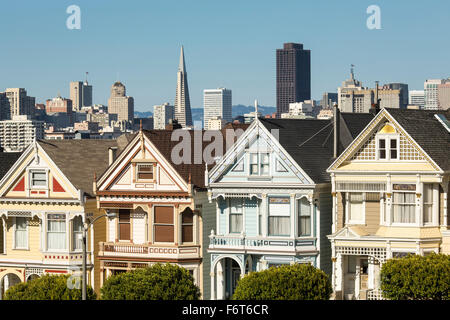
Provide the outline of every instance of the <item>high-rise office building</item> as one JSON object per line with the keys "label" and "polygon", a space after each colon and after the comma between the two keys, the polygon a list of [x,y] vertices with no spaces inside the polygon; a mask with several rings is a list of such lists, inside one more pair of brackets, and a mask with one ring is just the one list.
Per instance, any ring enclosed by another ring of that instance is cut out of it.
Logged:
{"label": "high-rise office building", "polygon": [[93,90],[92,85],[88,85],[87,79],[84,83],[81,81],[74,81],[70,82],[70,98],[72,102],[73,111],[80,111],[82,107],[87,106],[93,106],[92,99],[92,94]]}
{"label": "high-rise office building", "polygon": [[390,89],[396,90],[400,90],[401,101],[400,102],[400,108],[405,109],[406,109],[407,105],[408,105],[409,93],[409,89],[408,84],[400,83],[390,83],[385,85]]}
{"label": "high-rise office building", "polygon": [[277,116],[280,117],[281,113],[289,112],[289,103],[300,102],[311,99],[311,65],[310,50],[304,50],[302,44],[296,43],[285,43],[283,49],[276,49],[276,74]]}
{"label": "high-rise office building", "polygon": [[174,106],[175,110],[175,118],[178,122],[183,128],[193,126],[190,102],[188,85],[183,46],[181,48],[179,65],[177,75],[177,82],[175,102]]}
{"label": "high-rise office building", "polygon": [[46,106],[45,108],[47,115],[51,115],[57,113],[66,113],[68,117],[69,121],[69,123],[73,123],[73,119],[72,114],[73,111],[72,106],[72,101],[69,99],[62,98],[59,94],[58,96],[50,100],[50,99],[46,100]]}
{"label": "high-rise office building", "polygon": [[169,122],[174,119],[174,106],[173,106],[168,103],[165,103],[161,105],[155,105],[153,109],[153,128],[157,130],[164,130]]}
{"label": "high-rise office building", "polygon": [[438,85],[442,84],[445,82],[441,79],[429,79],[424,82],[425,104],[424,109],[429,110],[438,110],[439,107],[438,102]]}
{"label": "high-rise office building", "polygon": [[325,92],[320,102],[320,106],[324,109],[328,109],[333,107],[334,103],[338,103],[338,94],[336,93],[331,93]]}
{"label": "high-rise office building", "polygon": [[444,83],[438,85],[438,109],[441,110],[445,110],[450,109],[450,79],[446,79],[448,80],[444,80]]}
{"label": "high-rise office building", "polygon": [[10,118],[10,109],[7,97],[6,98],[6,93],[2,92],[0,92],[0,120],[5,120]]}
{"label": "high-rise office building", "polygon": [[115,82],[111,88],[111,93],[110,97],[108,101],[108,113],[117,115],[117,121],[125,121],[129,123],[129,125],[133,125],[134,111],[134,100],[132,97],[126,96],[126,89],[124,85],[120,82]]}
{"label": "high-rise office building", "polygon": [[386,84],[380,88],[373,89],[362,86],[362,83],[354,78],[353,67],[351,71],[350,79],[343,81],[342,86],[338,88],[338,106],[341,112],[364,113],[368,113],[372,107],[377,101],[377,94],[380,101],[380,108],[401,108],[401,89],[390,89]]}
{"label": "high-rise office building", "polygon": [[[209,125],[209,120],[214,118],[215,119],[218,117],[227,122],[232,122],[232,91],[228,89],[222,88],[216,89],[204,89],[204,130],[212,130]],[[213,126],[216,127],[216,125]]]}
{"label": "high-rise office building", "polygon": [[90,86],[87,81],[87,79],[83,84],[82,90],[83,106],[84,107],[93,105],[92,100],[93,89],[91,84]]}
{"label": "high-rise office building", "polygon": [[5,119],[12,119],[13,116],[23,115],[27,115],[33,118],[35,109],[35,97],[31,97],[27,95],[27,91],[23,88],[7,88],[4,93],[3,99],[0,98],[3,102],[3,112]]}
{"label": "high-rise office building", "polygon": [[29,115],[14,115],[11,120],[6,120],[0,121],[0,147],[2,147],[5,152],[21,152],[36,139],[44,139],[44,122],[40,121],[32,120]]}
{"label": "high-rise office building", "polygon": [[425,95],[424,90],[410,90],[409,93],[409,99],[408,104],[411,105],[418,106],[421,108],[423,108],[425,104]]}

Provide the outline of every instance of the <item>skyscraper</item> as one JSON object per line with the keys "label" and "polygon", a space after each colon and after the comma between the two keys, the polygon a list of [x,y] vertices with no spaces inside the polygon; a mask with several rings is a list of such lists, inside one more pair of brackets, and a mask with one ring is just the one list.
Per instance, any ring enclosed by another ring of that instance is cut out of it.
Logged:
{"label": "skyscraper", "polygon": [[425,104],[425,99],[424,94],[425,96],[424,90],[410,90],[409,93],[409,99],[408,104],[411,105],[415,105],[421,107],[419,108],[423,108]]}
{"label": "skyscraper", "polygon": [[153,111],[153,120],[154,118],[153,128],[156,130],[164,130],[167,124],[169,124],[169,121],[174,119],[174,106],[172,106],[168,103],[164,103],[163,105],[158,105],[154,106]]}
{"label": "skyscraper", "polygon": [[87,79],[83,84],[83,95],[82,93],[83,101],[83,107],[86,106],[91,106],[93,105],[92,100],[92,85],[89,85],[87,81]]}
{"label": "skyscraper", "polygon": [[222,88],[217,89],[208,89],[204,90],[204,130],[211,130],[209,124],[209,120],[219,117],[226,122],[232,122],[232,91],[228,89]]}
{"label": "skyscraper", "polygon": [[409,89],[408,84],[400,83],[390,83],[386,85],[389,89],[400,90],[401,99],[400,104],[400,108],[405,109],[406,109],[407,105],[408,105],[409,93]]}
{"label": "skyscraper", "polygon": [[83,105],[83,83],[80,81],[74,81],[70,82],[70,100],[72,100],[72,107],[75,112],[80,110]]}
{"label": "skyscraper", "polygon": [[188,127],[193,125],[191,111],[189,94],[187,76],[185,63],[184,56],[184,51],[183,46],[181,47],[180,60],[177,75],[177,82],[175,102],[174,106],[175,108],[175,118],[178,122],[183,128]]}
{"label": "skyscraper", "polygon": [[12,119],[13,116],[24,115],[34,116],[35,104],[35,97],[31,97],[27,95],[27,91],[23,88],[7,88],[4,93],[3,104],[3,109],[10,109],[4,111],[4,119]]}
{"label": "skyscraper", "polygon": [[285,43],[283,49],[276,49],[276,79],[277,101],[277,116],[280,117],[281,113],[289,112],[289,103],[300,102],[311,99],[311,67],[310,50],[304,50],[302,44],[296,43]]}
{"label": "skyscraper", "polygon": [[108,113],[117,115],[117,121],[127,121],[131,126],[133,121],[134,115],[134,100],[132,97],[126,96],[126,88],[121,82],[117,81],[112,85],[110,98],[108,100]]}
{"label": "skyscraper", "polygon": [[86,78],[84,83],[81,81],[74,81],[70,82],[70,99],[72,102],[73,111],[79,111],[82,107],[87,106],[93,106],[92,99],[92,95],[93,89],[91,84],[90,86]]}
{"label": "skyscraper", "polygon": [[439,85],[445,82],[444,81],[440,79],[430,79],[425,81],[424,85],[425,99],[425,104],[424,109],[429,110],[438,110],[438,85]]}

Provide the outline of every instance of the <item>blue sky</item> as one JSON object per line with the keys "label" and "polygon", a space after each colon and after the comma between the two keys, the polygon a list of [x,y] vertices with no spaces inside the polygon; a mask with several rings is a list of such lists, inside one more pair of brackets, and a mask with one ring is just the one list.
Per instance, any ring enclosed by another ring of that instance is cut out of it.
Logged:
{"label": "blue sky", "polygon": [[[375,80],[385,82],[407,82],[411,89],[422,89],[424,79],[450,77],[450,45],[448,33],[450,21],[450,1],[444,0],[412,1],[400,0],[293,1],[233,0],[222,1],[208,0],[121,1],[109,0],[71,1],[11,1],[2,4],[0,15],[0,90],[9,87],[24,87],[39,103],[58,94],[69,97],[69,81],[84,79],[85,70],[89,72],[89,81],[94,87],[94,103],[107,104],[110,87],[117,77],[127,86],[127,94],[134,97],[136,111],[149,111],[151,106],[167,101],[173,104],[180,47],[184,45],[192,107],[202,107],[202,90],[206,88],[227,87],[233,90],[233,104],[251,104],[256,97],[261,105],[275,105],[276,98],[275,79],[275,50],[282,47],[284,42],[299,42],[312,52],[312,97],[319,100],[324,91],[335,92],[342,81],[348,77],[350,64],[355,64],[356,77],[367,86],[373,86]],[[66,8],[73,3],[81,8],[81,30],[66,29]],[[381,9],[381,30],[369,30],[366,26],[367,6],[377,4]]]}

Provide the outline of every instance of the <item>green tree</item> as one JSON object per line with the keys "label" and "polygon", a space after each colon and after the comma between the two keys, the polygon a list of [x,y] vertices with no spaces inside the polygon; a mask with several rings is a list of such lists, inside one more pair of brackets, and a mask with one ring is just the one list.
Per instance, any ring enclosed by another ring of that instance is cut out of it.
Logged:
{"label": "green tree", "polygon": [[105,300],[198,300],[200,296],[200,290],[194,283],[194,279],[185,268],[167,263],[164,265],[158,264],[145,268],[136,269],[132,271],[111,276],[105,282],[101,290],[101,298]]}
{"label": "green tree", "polygon": [[332,292],[332,288],[328,276],[322,271],[309,264],[296,264],[277,267],[273,267],[263,271],[253,272],[240,279],[232,299],[235,300],[328,300]]}
{"label": "green tree", "polygon": [[418,300],[450,300],[450,255],[432,253],[431,255],[425,256],[411,255],[401,258],[396,258],[388,260],[382,267],[381,272],[381,289],[385,298],[396,300],[407,300],[411,299]]}
{"label": "green tree", "polygon": [[[81,289],[71,288],[67,286],[70,275],[44,275],[44,276],[13,286],[6,291],[4,299],[7,300],[81,300]],[[96,300],[96,295],[92,288],[88,285],[87,290],[87,300]]]}

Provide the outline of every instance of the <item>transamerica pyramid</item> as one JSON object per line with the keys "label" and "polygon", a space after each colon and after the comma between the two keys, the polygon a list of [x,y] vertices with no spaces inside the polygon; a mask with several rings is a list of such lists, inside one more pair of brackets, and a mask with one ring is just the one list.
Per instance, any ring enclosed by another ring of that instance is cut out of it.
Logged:
{"label": "transamerica pyramid", "polygon": [[175,108],[175,118],[178,122],[183,128],[188,127],[193,125],[191,111],[189,93],[187,78],[186,68],[184,58],[184,50],[182,45],[181,47],[180,60],[177,75],[177,84],[175,102],[174,106]]}

